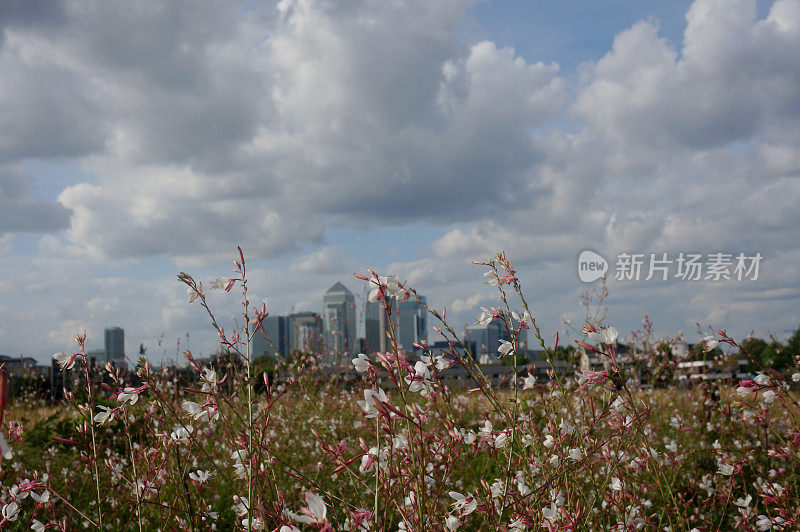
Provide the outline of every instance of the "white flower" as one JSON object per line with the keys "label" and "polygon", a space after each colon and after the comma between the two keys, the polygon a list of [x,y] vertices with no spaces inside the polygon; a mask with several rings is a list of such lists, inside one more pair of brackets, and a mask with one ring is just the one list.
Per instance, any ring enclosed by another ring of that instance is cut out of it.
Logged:
{"label": "white flower", "polygon": [[720,463],[718,466],[718,472],[722,474],[727,476],[731,476],[734,472],[734,466],[726,464]]}
{"label": "white flower", "polygon": [[369,283],[375,286],[368,296],[368,301],[373,302],[378,301],[381,293],[385,296],[394,297],[401,301],[407,301],[410,297],[410,293],[400,286],[399,279],[394,275],[382,276],[370,279]]}
{"label": "white flower", "polygon": [[128,402],[132,405],[138,401],[139,395],[138,388],[126,387],[123,391],[118,394],[117,399],[120,403]]}
{"label": "white flower", "polygon": [[569,457],[573,460],[577,461],[581,459],[583,456],[583,454],[581,450],[577,448],[574,448],[569,451]]}
{"label": "white flower", "polygon": [[618,336],[618,332],[615,328],[611,327],[606,327],[597,330],[597,332],[591,332],[587,333],[588,338],[593,342],[609,344],[613,344],[616,340]]}
{"label": "white flower", "polygon": [[53,354],[53,359],[60,364],[62,370],[72,369],[78,354],[70,354],[63,352],[58,352]]}
{"label": "white flower", "polygon": [[527,310],[525,311],[520,314],[520,313],[516,311],[512,311],[512,318],[518,322],[521,323],[527,321],[532,321],[532,318],[529,312]]}
{"label": "white flower", "polygon": [[623,486],[622,482],[619,478],[615,477],[613,477],[611,482],[610,485],[611,489],[615,491],[621,491]]}
{"label": "white flower", "polygon": [[736,506],[744,508],[749,507],[750,504],[752,500],[752,496],[748,494],[747,494],[745,498],[740,498],[733,502]]}
{"label": "white flower", "polygon": [[35,518],[32,523],[31,529],[35,532],[40,532],[45,530],[45,525]]}
{"label": "white flower", "polygon": [[201,421],[212,421],[219,418],[219,412],[211,405],[202,406],[195,402],[189,401],[184,401],[183,408],[188,413],[196,420]]}
{"label": "white flower", "polygon": [[193,431],[193,426],[189,425],[185,427],[181,426],[174,427],[173,431],[170,436],[173,441],[179,441],[183,443],[187,443],[191,434]]}
{"label": "white flower", "polygon": [[795,372],[797,373],[792,374],[791,378],[793,382],[800,382],[800,372]]}
{"label": "white flower", "polygon": [[429,391],[429,386],[431,375],[427,365],[424,361],[421,360],[416,362],[413,369],[413,373],[405,377],[405,381],[409,384],[409,391],[414,392],[419,392],[423,395],[427,395]]}
{"label": "white flower", "polygon": [[327,508],[322,497],[311,492],[305,492],[305,498],[308,506],[301,509],[301,510],[305,515],[290,514],[295,521],[305,523],[322,523],[325,521],[327,513]]}
{"label": "white flower", "polygon": [[203,293],[202,283],[197,283],[196,288],[189,286],[187,288],[187,294],[189,297],[189,303],[192,303],[198,299]]}
{"label": "white flower", "polygon": [[535,376],[530,374],[524,378],[523,383],[523,390],[531,389],[535,388],[536,383],[536,379],[537,380]]}
{"label": "white flower", "polygon": [[777,395],[773,390],[768,390],[763,393],[762,400],[763,398],[764,402],[768,404],[772,403],[775,399]]}
{"label": "white flower", "polygon": [[205,482],[212,476],[212,472],[202,470],[198,470],[195,472],[190,472],[189,477],[196,482],[201,483],[201,484]]}
{"label": "white flower", "polygon": [[3,506],[2,511],[2,515],[5,520],[10,521],[16,521],[19,511],[18,504],[13,501]]}
{"label": "white flower", "polygon": [[773,521],[767,516],[762,514],[757,517],[756,525],[760,531],[764,531],[773,529]]}
{"label": "white flower", "polygon": [[447,530],[452,531],[457,530],[461,524],[458,518],[454,516],[450,515],[445,518],[445,526]]}
{"label": "white flower", "polygon": [[443,371],[447,369],[452,365],[452,361],[441,355],[434,356],[436,369],[439,371]]}
{"label": "white flower", "polygon": [[249,502],[247,498],[234,495],[234,499],[235,503],[232,508],[233,508],[236,514],[240,517],[246,516],[248,512]]}
{"label": "white flower", "polygon": [[114,411],[108,407],[101,404],[98,408],[105,411],[99,413],[94,416],[93,420],[99,424],[103,424],[108,421],[114,418]]}
{"label": "white flower", "polygon": [[389,401],[386,394],[380,387],[377,391],[370,389],[366,389],[364,392],[364,401],[359,401],[357,402],[364,412],[366,418],[376,418],[380,414],[376,403],[381,403]]}
{"label": "white flower", "polygon": [[357,372],[362,373],[366,372],[370,365],[368,357],[363,353],[359,353],[356,358],[352,359],[352,362]]}
{"label": "white flower", "polygon": [[768,376],[761,372],[759,372],[753,380],[758,384],[762,386],[765,386],[769,384],[770,380]]}
{"label": "white flower", "polygon": [[207,392],[217,391],[217,387],[218,377],[216,371],[211,367],[207,367],[203,369],[202,381],[203,379],[203,385],[200,391]]}
{"label": "white flower", "polygon": [[500,345],[498,348],[498,352],[503,356],[507,356],[513,349],[513,345],[511,342],[501,339],[500,341],[499,339]]}
{"label": "white flower", "polygon": [[743,397],[748,395],[752,392],[751,388],[744,386],[740,386],[738,387],[737,387],[736,391],[738,395]]}
{"label": "white flower", "polygon": [[230,280],[224,277],[217,277],[210,282],[210,288],[214,290],[225,290]]}
{"label": "white flower", "polygon": [[39,504],[46,504],[50,499],[50,494],[48,490],[45,490],[41,496],[32,491],[30,492],[31,498]]}
{"label": "white flower", "polygon": [[512,531],[523,531],[527,530],[527,528],[522,520],[522,518],[518,518],[518,519],[510,523],[509,524],[509,530]]}
{"label": "white flower", "polygon": [[713,335],[708,335],[703,338],[704,348],[704,352],[709,352],[717,348],[719,343]]}
{"label": "white flower", "polygon": [[283,525],[279,530],[279,532],[301,532],[299,531],[301,530],[294,526]]}
{"label": "white flower", "polygon": [[252,523],[246,518],[243,519],[241,523],[243,528],[246,530],[250,529],[255,530],[265,530],[265,523],[262,517],[253,517]]}
{"label": "white flower", "polygon": [[477,507],[477,501],[471,494],[463,495],[459,492],[451,491],[449,493],[450,497],[454,499],[453,505],[456,510],[460,510],[464,516],[473,512]]}
{"label": "white flower", "polygon": [[545,506],[542,510],[543,516],[548,522],[552,523],[558,520],[559,513],[559,509],[557,504],[554,501],[549,507]]}
{"label": "white flower", "polygon": [[489,324],[494,318],[494,313],[485,307],[481,307],[482,312],[478,317],[476,321],[478,324],[485,325]]}
{"label": "white flower", "polygon": [[234,461],[234,465],[233,465],[236,478],[243,479],[247,477],[247,469],[245,466],[244,461],[247,460],[247,454],[244,449],[240,449],[233,452],[230,458]]}

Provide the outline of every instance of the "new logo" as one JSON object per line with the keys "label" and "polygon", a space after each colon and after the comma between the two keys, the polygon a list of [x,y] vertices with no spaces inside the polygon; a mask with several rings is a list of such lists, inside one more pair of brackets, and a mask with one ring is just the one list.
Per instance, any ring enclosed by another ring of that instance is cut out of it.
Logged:
{"label": "new logo", "polygon": [[604,276],[608,269],[608,263],[605,258],[591,250],[586,250],[580,253],[578,260],[578,274],[581,281],[587,283],[592,282]]}

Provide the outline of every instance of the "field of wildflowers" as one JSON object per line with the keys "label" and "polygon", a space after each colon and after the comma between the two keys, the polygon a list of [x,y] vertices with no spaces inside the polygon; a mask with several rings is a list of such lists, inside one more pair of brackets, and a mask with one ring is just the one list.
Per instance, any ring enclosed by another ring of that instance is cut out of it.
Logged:
{"label": "field of wildflowers", "polygon": [[[586,322],[583,347],[607,360],[607,369],[538,381],[516,366],[517,378],[504,388],[492,387],[468,353],[463,352],[458,334],[437,310],[428,309],[440,334],[452,344],[447,356],[430,353],[411,363],[396,349],[371,357],[359,353],[352,362],[361,380],[340,382],[320,370],[314,352],[266,365],[250,357],[249,346],[267,311],[249,306],[245,258],[239,249],[234,276],[208,282],[208,290],[241,291],[243,326],[233,331],[218,323],[207,301],[204,285],[181,272],[192,303],[205,309],[229,357],[201,366],[187,350],[189,372],[170,367],[154,368],[141,359],[134,381],[110,367],[93,372],[84,354],[84,337],[77,337],[78,348],[54,357],[63,367],[84,372],[85,390],[67,394],[70,407],[52,406],[32,396],[18,396],[6,406],[5,419],[10,448],[3,451],[0,529],[67,530],[94,528],[109,530],[470,530],[597,529],[708,530],[788,530],[800,528],[800,406],[791,386],[800,379],[797,363],[784,374],[762,368],[751,379],[722,385],[701,383],[693,387],[643,387],[619,366],[613,344],[618,332],[606,323]],[[516,361],[519,327],[529,328],[543,349],[545,344],[510,261],[502,254],[479,264],[486,269],[486,282],[498,288],[498,305],[484,310],[478,320],[501,318],[513,339],[498,346],[498,355]],[[394,277],[369,272],[358,277],[370,284],[373,301],[414,300],[415,291]],[[472,381],[467,389],[449,389],[438,374],[452,364],[462,365]],[[704,339],[705,349],[747,350],[722,330]]]}

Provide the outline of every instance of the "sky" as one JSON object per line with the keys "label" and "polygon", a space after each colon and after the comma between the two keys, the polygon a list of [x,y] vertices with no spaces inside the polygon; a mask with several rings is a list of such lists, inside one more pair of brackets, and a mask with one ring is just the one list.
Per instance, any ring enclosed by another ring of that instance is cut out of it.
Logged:
{"label": "sky", "polygon": [[[86,331],[88,348],[102,348],[104,327],[124,327],[128,354],[134,358],[142,342],[153,361],[175,358],[187,347],[200,356],[215,350],[215,336],[201,308],[189,300],[175,276],[183,270],[203,281],[230,275],[238,244],[247,257],[251,302],[265,302],[272,315],[321,308],[322,293],[339,280],[363,299],[366,290],[353,273],[371,269],[405,279],[458,329],[475,320],[482,306],[498,305],[497,289],[483,284],[485,267],[471,264],[504,250],[513,263],[548,344],[569,323],[582,324],[581,294],[600,285],[580,280],[577,257],[586,249],[608,260],[607,323],[630,335],[647,313],[658,335],[698,340],[701,328],[726,329],[730,334],[786,337],[800,321],[800,1],[703,0],[663,1],[282,0],[278,2],[188,1],[0,1],[0,354],[32,356],[45,363],[55,351],[75,349],[74,335]],[[705,266],[715,253],[762,257],[757,278],[683,280],[674,261],[666,275],[645,280],[650,256],[676,260],[681,253],[700,254]],[[218,318],[230,328],[240,310],[236,294],[213,293],[208,298]],[[644,255],[642,277],[616,279],[620,253]]]}

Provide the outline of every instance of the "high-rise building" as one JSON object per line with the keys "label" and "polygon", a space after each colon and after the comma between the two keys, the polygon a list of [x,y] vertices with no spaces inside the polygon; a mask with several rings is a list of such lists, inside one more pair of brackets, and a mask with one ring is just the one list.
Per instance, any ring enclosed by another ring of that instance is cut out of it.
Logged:
{"label": "high-rise building", "polygon": [[323,296],[323,311],[325,348],[327,357],[325,361],[336,366],[348,353],[352,353],[356,346],[356,322],[355,299],[353,293],[340,282],[336,282]]}
{"label": "high-rise building", "polygon": [[365,342],[367,351],[363,351],[370,353],[387,351],[386,322],[386,314],[381,303],[368,301],[365,306]]}
{"label": "high-rise building", "polygon": [[251,346],[251,354],[254,356],[265,355],[277,355],[285,358],[289,354],[290,334],[290,319],[286,316],[267,316],[263,321],[261,329],[253,335]]}
{"label": "high-rise building", "polygon": [[[418,296],[419,302],[415,301],[401,302],[394,300],[390,300],[391,320],[394,324],[396,345],[400,351],[408,352],[419,351],[414,345],[427,340],[427,312],[423,304],[427,303],[425,296]],[[365,309],[366,343],[372,352],[378,351],[385,352],[391,348],[390,341],[387,335],[389,328],[389,322],[382,302],[368,302]]]}
{"label": "high-rise building", "polygon": [[[492,321],[486,324],[471,324],[466,326],[465,330],[467,339],[475,344],[476,353],[474,353],[474,358],[481,363],[488,363],[497,359],[500,340],[511,341],[511,336],[503,321],[495,317]],[[527,332],[524,328],[520,331],[519,338],[519,347],[522,351],[527,348]],[[520,325],[512,319],[510,319],[512,327],[517,327]]]}
{"label": "high-rise building", "polygon": [[125,355],[124,340],[124,330],[119,327],[111,327],[105,329],[105,361],[120,364],[124,362]]}
{"label": "high-rise building", "polygon": [[318,354],[322,354],[322,321],[318,313],[307,311],[290,314],[288,322],[288,352],[289,354],[299,351]]}
{"label": "high-rise building", "polygon": [[417,295],[417,300],[405,302],[399,301],[394,302],[396,325],[397,325],[395,334],[399,349],[403,351],[416,351],[420,349],[414,346],[422,342],[427,342],[427,311],[423,305],[427,303],[425,296]]}

